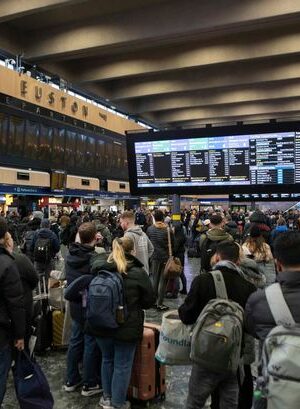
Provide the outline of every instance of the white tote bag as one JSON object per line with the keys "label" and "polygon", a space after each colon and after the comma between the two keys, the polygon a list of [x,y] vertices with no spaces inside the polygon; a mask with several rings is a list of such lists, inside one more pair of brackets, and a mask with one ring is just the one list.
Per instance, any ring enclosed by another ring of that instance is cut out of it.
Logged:
{"label": "white tote bag", "polygon": [[156,359],[161,363],[167,365],[191,365],[190,355],[191,345],[191,334],[193,326],[189,325],[184,325],[180,319],[177,310],[167,312],[163,315],[158,348],[155,355]]}

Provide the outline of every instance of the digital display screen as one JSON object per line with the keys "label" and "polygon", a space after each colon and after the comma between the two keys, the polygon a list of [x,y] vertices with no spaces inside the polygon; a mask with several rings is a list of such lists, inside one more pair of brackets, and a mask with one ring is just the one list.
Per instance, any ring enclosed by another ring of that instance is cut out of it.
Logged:
{"label": "digital display screen", "polygon": [[159,186],[215,185],[221,184],[225,185],[240,184],[246,185],[267,184],[287,184],[300,183],[300,133],[292,132],[255,135],[241,135],[222,137],[144,142],[135,142],[135,150],[138,187]]}
{"label": "digital display screen", "polygon": [[[259,126],[251,126],[256,132],[251,131],[251,127],[243,126],[243,133],[238,133],[238,129],[229,128],[234,131],[230,134],[228,129],[199,130],[199,137],[196,130],[176,131],[173,137],[171,131],[153,133],[147,138],[144,133],[142,138],[128,136],[127,142],[130,177],[133,193],[150,191],[159,193],[164,191],[181,194],[194,191],[222,193],[250,192],[257,188],[259,192],[275,191],[281,186],[283,191],[287,191],[286,186],[300,186],[300,131],[299,124],[292,129],[284,129],[284,124],[277,124],[277,128],[268,124],[262,124],[260,133]],[[216,135],[209,135],[217,132],[221,132]]]}
{"label": "digital display screen", "polygon": [[61,193],[59,192],[64,192],[64,191],[66,187],[66,179],[67,177],[66,172],[62,171],[55,171],[55,170],[51,172],[51,190],[54,192]]}

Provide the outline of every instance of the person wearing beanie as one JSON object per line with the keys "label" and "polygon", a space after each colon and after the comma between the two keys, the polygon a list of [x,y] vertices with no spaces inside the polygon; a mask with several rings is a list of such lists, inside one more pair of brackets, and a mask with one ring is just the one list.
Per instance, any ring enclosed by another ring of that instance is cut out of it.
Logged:
{"label": "person wearing beanie", "polygon": [[23,289],[18,270],[14,258],[5,247],[5,243],[8,235],[8,227],[4,218],[0,218],[0,307],[0,407],[4,398],[8,373],[10,369],[12,361],[12,351],[14,346],[19,350],[24,350],[25,323],[25,311],[23,301]]}

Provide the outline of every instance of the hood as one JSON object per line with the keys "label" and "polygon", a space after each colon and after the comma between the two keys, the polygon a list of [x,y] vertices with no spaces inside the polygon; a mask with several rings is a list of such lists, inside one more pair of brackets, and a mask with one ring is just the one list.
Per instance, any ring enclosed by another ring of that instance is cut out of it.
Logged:
{"label": "hood", "polygon": [[232,228],[237,228],[237,223],[234,221],[229,221],[226,225],[227,227]]}
{"label": "hood", "polygon": [[278,232],[283,232],[288,231],[288,229],[286,225],[281,225],[283,226],[277,226],[275,230]]}
{"label": "hood", "polygon": [[52,230],[51,232],[50,228],[40,228],[42,229],[38,230],[38,237],[43,238],[48,238],[52,237]]}
{"label": "hood", "polygon": [[253,223],[266,223],[267,219],[264,213],[260,211],[255,211],[250,217],[250,222]]}
{"label": "hood", "polygon": [[155,222],[154,225],[156,228],[162,229],[166,229],[167,227],[165,223],[163,222]]}
{"label": "hood", "polygon": [[[106,260],[108,259],[108,255],[105,253],[99,254],[92,259],[91,264],[91,273],[96,275],[98,271],[101,270],[116,271],[117,268],[115,263],[113,262],[110,263]],[[143,267],[143,265],[137,258],[132,255],[126,255],[126,259],[128,260],[130,265],[138,267]]]}
{"label": "hood", "polygon": [[223,230],[223,229],[218,228],[215,228],[208,230],[206,234],[207,234],[207,237],[212,241],[232,241],[233,239],[231,235]]}
{"label": "hood", "polygon": [[140,226],[134,226],[126,230],[126,234],[127,232],[129,233],[133,233],[139,235],[137,236],[142,236],[143,232],[143,231]]}
{"label": "hood", "polygon": [[81,244],[82,243],[71,243],[69,248],[69,252],[67,255],[66,259],[66,263],[71,267],[79,268],[80,267],[90,262],[90,259],[94,252],[94,248],[90,246]]}
{"label": "hood", "polygon": [[240,263],[240,267],[244,274],[246,280],[250,282],[256,286],[258,288],[264,288],[266,281],[266,280],[265,276],[261,273],[257,264],[253,259],[247,257],[243,257],[245,258],[242,258]]}

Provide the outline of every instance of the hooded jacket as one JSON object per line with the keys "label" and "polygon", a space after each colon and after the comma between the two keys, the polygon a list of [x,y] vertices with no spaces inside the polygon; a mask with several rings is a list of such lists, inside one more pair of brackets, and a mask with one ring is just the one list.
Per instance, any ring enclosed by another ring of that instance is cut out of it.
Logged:
{"label": "hooded jacket", "polygon": [[[86,332],[94,336],[101,337],[112,337],[120,341],[127,342],[134,342],[143,338],[143,334],[144,314],[143,310],[151,307],[155,301],[154,293],[151,282],[140,261],[132,255],[126,255],[127,261],[129,262],[127,274],[123,274],[125,298],[126,305],[128,310],[128,315],[124,323],[116,330],[102,329],[95,330],[91,328],[86,323]],[[92,266],[91,271],[95,276],[99,270],[117,271],[116,264],[107,262],[107,258],[102,255],[92,259]]]}
{"label": "hooded jacket", "polygon": [[24,338],[25,332],[25,311],[23,301],[23,290],[18,270],[13,256],[2,246],[0,246],[0,348],[2,348],[14,339],[20,339]]}
{"label": "hooded jacket", "polygon": [[[66,259],[65,267],[67,284],[69,286],[72,282],[78,278],[83,275],[87,275],[91,274],[91,267],[90,262],[92,257],[97,255],[96,254],[93,247],[79,243],[71,243],[69,249]],[[77,322],[83,324],[85,320],[84,314],[84,310],[82,307],[82,302],[80,297],[76,302],[74,301],[70,301],[70,308],[71,318]]]}
{"label": "hooded jacket", "polygon": [[[226,241],[233,241],[233,237],[223,229],[217,227],[213,227],[200,237],[199,248],[200,246],[201,264],[201,271],[207,271],[211,270],[210,263],[211,258],[215,252],[215,249],[218,243]],[[213,251],[207,251],[211,249]]]}
{"label": "hooded jacket", "polygon": [[30,249],[33,254],[34,254],[34,250],[36,242],[38,238],[42,238],[51,240],[51,244],[52,258],[59,252],[60,248],[59,240],[58,239],[55,233],[48,228],[41,228],[35,232],[35,234],[32,240],[31,249]]}
{"label": "hooded jacket", "polygon": [[129,237],[133,240],[134,244],[135,257],[143,264],[145,270],[149,275],[149,260],[154,252],[154,248],[151,242],[148,237],[143,231],[140,226],[134,226],[128,229],[127,229],[124,235],[125,237]]}
{"label": "hooded jacket", "polygon": [[[158,260],[162,262],[166,262],[169,258],[168,243],[168,238],[167,227],[165,223],[161,222],[157,222],[151,226],[147,230],[147,234],[154,248],[154,252],[151,259],[154,260]],[[171,244],[173,249],[174,243],[174,237],[172,232],[170,229],[171,237]]]}

